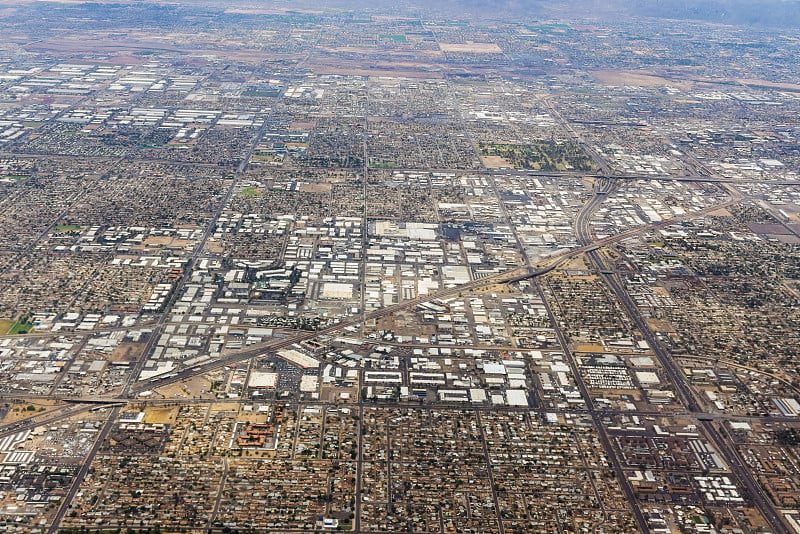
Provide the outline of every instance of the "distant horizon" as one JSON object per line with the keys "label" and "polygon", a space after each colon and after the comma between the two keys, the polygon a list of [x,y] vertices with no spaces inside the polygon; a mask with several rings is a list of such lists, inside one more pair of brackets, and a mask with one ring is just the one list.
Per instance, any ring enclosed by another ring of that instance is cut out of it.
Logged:
{"label": "distant horizon", "polygon": [[190,6],[222,9],[227,12],[240,11],[247,14],[265,14],[289,11],[319,13],[329,10],[355,10],[367,12],[387,12],[402,13],[427,12],[441,15],[475,17],[502,20],[518,20],[520,16],[529,15],[535,18],[550,18],[572,20],[627,16],[671,20],[691,20],[732,25],[785,28],[800,27],[800,0],[664,0],[585,0],[554,2],[539,0],[435,0],[431,2],[387,2],[383,4],[374,2],[343,0],[281,2],[244,0],[236,0],[223,2],[208,0],[93,0],[0,0],[0,6],[12,10],[35,4],[60,4],[65,6],[98,5],[137,5]]}

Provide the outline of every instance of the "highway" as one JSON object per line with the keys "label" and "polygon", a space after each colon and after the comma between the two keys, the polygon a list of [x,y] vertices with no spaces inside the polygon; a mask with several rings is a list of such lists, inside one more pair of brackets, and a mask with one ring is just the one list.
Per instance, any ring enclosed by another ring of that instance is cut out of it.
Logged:
{"label": "highway", "polygon": [[617,455],[609,438],[599,412],[595,408],[592,398],[582,379],[581,375],[569,346],[542,289],[541,285],[537,284],[537,289],[544,305],[570,367],[576,384],[587,407],[586,412],[591,416],[602,446],[623,492],[632,509],[633,515],[640,532],[644,533],[649,531],[646,520],[642,512],[629,481],[625,474]]}
{"label": "highway", "polygon": [[236,169],[230,184],[211,219],[208,223],[201,239],[193,251],[187,262],[183,273],[180,279],[176,284],[153,331],[150,335],[146,346],[127,379],[122,391],[124,397],[140,373],[153,350],[160,333],[169,316],[170,309],[179,296],[190,276],[193,265],[203,253],[206,244],[216,228],[218,220],[234,194],[237,185],[248,164],[251,157],[260,140],[265,133],[268,122],[264,120],[242,158],[240,163]]}
{"label": "highway", "polygon": [[[135,399],[116,397],[92,397],[74,398],[64,401],[71,403],[72,416],[94,409],[103,408],[107,409],[117,405],[138,407],[151,406],[179,406],[193,404],[226,404],[232,401],[227,398],[205,397],[179,397],[175,398],[153,397]],[[668,415],[716,421],[739,421],[743,422],[773,424],[779,423],[786,424],[797,423],[800,419],[790,416],[732,414],[713,412],[681,410],[639,410],[625,410],[623,414],[644,417],[661,417]],[[569,408],[570,409],[503,406],[475,405],[469,409],[515,412],[521,411],[528,412],[576,414],[589,413],[588,409]],[[59,411],[59,415],[45,420],[34,421],[27,419],[18,422],[20,426],[10,432],[7,426],[0,434],[0,439],[22,429],[43,426],[63,420],[63,408],[48,413]],[[342,406],[342,401],[328,401],[316,400],[308,403],[317,406]],[[28,401],[33,399],[29,396],[17,396],[1,395],[0,400]],[[264,399],[258,402],[268,404],[286,404],[282,399]],[[370,402],[361,402],[355,401],[347,404],[353,406],[375,406]],[[605,415],[619,413],[613,410],[597,409],[598,413]],[[417,402],[397,403],[407,407],[420,407]],[[443,406],[463,406],[463,404],[441,402]]]}
{"label": "highway", "polygon": [[71,505],[98,452],[104,443],[108,435],[114,426],[122,407],[117,406],[112,409],[101,431],[98,435],[89,453],[85,459],[70,488],[70,489],[61,501],[59,508],[48,530],[48,534],[57,534],[61,522]]}
{"label": "highway", "polygon": [[[731,199],[680,217],[638,227],[600,239],[592,238],[590,221],[594,212],[618,185],[620,181],[606,177],[595,180],[595,192],[577,215],[575,227],[580,247],[566,250],[527,266],[508,270],[439,291],[433,294],[408,300],[360,315],[347,318],[320,330],[303,332],[288,337],[255,344],[243,349],[229,352],[219,359],[188,368],[163,378],[136,382],[135,378],[143,365],[144,355],[119,393],[109,397],[63,398],[76,404],[47,412],[0,427],[0,436],[26,429],[49,425],[106,404],[113,407],[111,422],[125,404],[146,404],[196,402],[219,402],[214,399],[147,399],[139,397],[141,393],[193,378],[211,371],[255,358],[307,340],[333,335],[364,322],[414,307],[422,303],[454,297],[460,293],[493,284],[510,283],[536,278],[551,271],[568,259],[585,254],[615,294],[650,344],[670,379],[675,385],[679,399],[688,409],[687,414],[696,417],[717,449],[776,533],[786,532],[785,527],[774,508],[727,440],[720,434],[715,425],[720,416],[703,413],[674,361],[660,346],[616,276],[608,272],[598,249],[642,233],[695,218],[739,202],[742,197],[726,186],[731,195]],[[609,412],[595,409],[565,340],[548,305],[547,309],[587,407],[586,413],[591,416],[599,433],[599,437],[622,488],[632,507],[634,517],[640,530],[647,531],[646,522],[600,418]],[[111,426],[108,422],[64,502],[68,503],[78,488]],[[190,259],[195,260],[200,257],[213,230],[215,218]],[[148,344],[147,355],[168,315],[165,311],[154,329]],[[188,278],[190,269],[186,270],[173,295],[174,300]],[[60,509],[55,525],[59,524],[66,510],[65,506]],[[663,413],[642,412],[642,415],[655,416]],[[489,350],[502,350],[502,347],[485,347]],[[233,182],[226,198],[235,190]],[[6,394],[3,398],[23,398]],[[362,402],[353,403],[361,408]]]}
{"label": "highway", "polygon": [[[684,375],[673,359],[661,345],[644,320],[635,304],[624,289],[615,274],[600,274],[623,305],[636,326],[642,333],[657,357],[669,379],[675,386],[679,399],[691,412],[700,412],[700,407]],[[733,445],[721,436],[713,421],[699,420],[699,423],[729,466],[733,474],[748,491],[751,499],[768,522],[774,533],[785,533],[789,532],[769,498],[740,459]],[[601,271],[607,270],[597,252],[589,252],[590,261]]]}
{"label": "highway", "polygon": [[[617,275],[606,264],[596,249],[590,249],[586,254],[592,266],[614,294],[652,349],[670,381],[675,387],[678,399],[690,412],[699,413],[700,407],[682,371],[663,347],[653,332],[649,327]],[[741,460],[733,445],[719,433],[714,421],[703,418],[697,421],[730,468],[733,475],[748,492],[750,498],[770,525],[773,532],[777,534],[789,533],[788,529],[767,495]],[[590,209],[585,209],[578,215],[576,227],[579,243],[590,244],[592,240],[589,222],[591,215]],[[726,187],[731,194],[730,204],[738,202],[743,198],[734,188]],[[596,206],[604,196],[599,190],[587,206]]]}
{"label": "highway", "polygon": [[[612,467],[622,490],[631,507],[636,522],[640,532],[649,532],[647,522],[635,496],[633,489],[624,471],[607,433],[600,415],[594,406],[593,400],[582,378],[573,354],[540,284],[536,283],[540,299],[544,305],[563,352],[568,362],[576,384],[587,407],[587,413],[591,416],[600,441]],[[580,225],[588,229],[588,222],[605,197],[605,193],[611,190],[614,182],[608,181],[601,183],[595,182],[595,194],[583,207],[576,218]],[[583,244],[588,244],[588,240]]]}
{"label": "highway", "polygon": [[[39,426],[46,427],[97,407],[97,404],[93,405],[85,404],[76,404],[66,407],[58,407],[43,414],[42,413],[7,424],[0,427],[0,438],[4,437],[22,430],[31,430]],[[6,399],[17,399],[19,397],[5,396]],[[41,401],[41,396],[36,398]],[[108,404],[115,402],[110,400]],[[100,404],[106,404],[105,402]]]}
{"label": "highway", "polygon": [[[604,192],[593,196],[578,216],[576,230],[581,246],[561,252],[536,262],[533,267],[521,267],[502,272],[428,295],[400,302],[368,313],[363,316],[355,316],[320,330],[304,332],[286,338],[259,343],[240,350],[230,352],[221,358],[183,370],[167,378],[127,383],[122,398],[131,399],[146,391],[183,381],[223,367],[228,366],[278,350],[306,340],[338,333],[350,326],[355,326],[366,320],[381,317],[431,301],[453,297],[462,292],[497,283],[512,283],[537,277],[549,272],[566,260],[645,232],[695,218],[736,203],[740,200],[740,196],[679,217],[652,224],[645,225],[597,240],[592,240],[589,225],[589,212],[602,202]],[[0,427],[0,434],[15,429],[35,427],[39,424],[35,416],[29,420],[24,420]],[[48,420],[53,423],[59,419],[56,415]],[[70,417],[73,413],[68,411],[62,418]],[[153,339],[159,328],[154,328]]]}

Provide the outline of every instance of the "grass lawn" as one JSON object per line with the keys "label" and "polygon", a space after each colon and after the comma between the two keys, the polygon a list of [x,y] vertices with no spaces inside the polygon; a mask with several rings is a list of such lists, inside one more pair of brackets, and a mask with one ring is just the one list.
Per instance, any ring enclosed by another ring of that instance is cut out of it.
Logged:
{"label": "grass lawn", "polygon": [[56,232],[75,232],[80,230],[82,228],[78,225],[74,225],[61,224],[53,226],[53,230]]}
{"label": "grass lawn", "polygon": [[0,320],[0,335],[11,335],[28,333],[32,331],[33,325],[27,323],[23,323],[18,321],[4,320]]}
{"label": "grass lawn", "polygon": [[253,186],[249,186],[241,190],[240,195],[247,197],[251,197],[258,196],[262,193],[261,192],[258,187]]}

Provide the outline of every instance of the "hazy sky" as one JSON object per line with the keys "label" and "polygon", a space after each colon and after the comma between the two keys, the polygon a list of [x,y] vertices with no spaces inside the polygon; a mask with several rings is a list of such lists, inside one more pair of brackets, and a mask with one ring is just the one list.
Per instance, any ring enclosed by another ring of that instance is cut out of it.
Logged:
{"label": "hazy sky", "polygon": [[[442,16],[474,16],[515,20],[556,18],[577,20],[582,19],[607,18],[619,20],[627,15],[672,19],[697,20],[736,25],[800,28],[800,0],[106,0],[91,0],[98,3],[133,4],[140,9],[148,4],[198,6],[220,9],[241,6],[260,8],[309,9],[316,10],[328,8],[351,9],[355,11],[426,12]],[[32,4],[37,0],[0,0],[0,6],[19,7]],[[82,0],[48,0],[66,6],[82,4]]]}

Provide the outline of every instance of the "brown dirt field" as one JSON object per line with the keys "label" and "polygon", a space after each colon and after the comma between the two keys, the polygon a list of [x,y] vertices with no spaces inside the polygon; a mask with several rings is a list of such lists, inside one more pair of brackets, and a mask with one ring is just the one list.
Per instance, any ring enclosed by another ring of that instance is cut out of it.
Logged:
{"label": "brown dirt field", "polygon": [[312,129],[316,126],[314,122],[297,121],[293,121],[290,126],[289,129],[293,131],[307,131]]}
{"label": "brown dirt field", "polygon": [[[226,8],[225,13],[235,14],[256,15],[284,14],[289,11],[294,12],[312,14],[322,14],[325,12],[321,10],[313,10],[297,8],[284,8],[276,7],[272,8],[242,7],[236,8]],[[79,0],[73,0],[77,2]]]}
{"label": "brown dirt field", "polygon": [[593,77],[605,85],[613,86],[624,85],[646,87],[670,85],[675,83],[664,78],[647,73],[641,72],[606,70],[590,71],[590,73]]}
{"label": "brown dirt field", "polygon": [[588,269],[584,260],[583,256],[577,256],[567,260],[556,270],[556,272],[564,270],[586,270]]}
{"label": "brown dirt field", "polygon": [[481,54],[498,54],[502,53],[502,49],[495,43],[469,43],[440,43],[440,47],[443,52],[455,52]]}
{"label": "brown dirt field", "polygon": [[663,296],[669,296],[669,291],[664,287],[658,286],[654,286],[650,288],[656,295]]}
{"label": "brown dirt field", "polygon": [[331,191],[332,187],[330,183],[304,183],[299,186],[299,192],[310,193],[327,193]]}
{"label": "brown dirt field", "polygon": [[129,342],[124,342],[115,347],[109,359],[112,362],[131,361],[137,359],[145,345]]}
{"label": "brown dirt field", "polygon": [[182,383],[175,383],[160,388],[154,389],[155,393],[167,399],[172,398],[186,397],[187,395]]}
{"label": "brown dirt field", "polygon": [[604,352],[604,348],[601,344],[593,343],[578,343],[576,347],[575,352],[585,353],[592,352]]}
{"label": "brown dirt field", "polygon": [[210,240],[206,243],[205,247],[209,252],[215,254],[219,254],[224,252],[224,249],[218,244]]}
{"label": "brown dirt field", "polygon": [[197,376],[182,382],[172,384],[155,389],[155,393],[166,398],[191,398],[198,397],[209,398],[213,396],[209,393],[207,393],[211,386],[211,382],[204,376]]}
{"label": "brown dirt field", "polygon": [[191,396],[197,396],[210,397],[210,394],[203,392],[208,392],[211,386],[211,382],[206,376],[197,376],[185,382],[184,383]]}
{"label": "brown dirt field", "polygon": [[772,88],[780,90],[781,89],[793,92],[800,92],[800,85],[789,83],[781,83],[758,79],[750,79],[747,78],[743,79],[737,79],[736,81],[743,84],[756,87],[763,87]]}
{"label": "brown dirt field", "polygon": [[517,293],[513,290],[506,284],[493,284],[491,285],[478,288],[469,293],[472,294],[487,294],[491,293],[504,294]]}
{"label": "brown dirt field", "polygon": [[230,403],[220,403],[214,404],[210,406],[211,413],[228,412],[237,412],[238,414],[239,408],[239,403],[232,402]]}
{"label": "brown dirt field", "polygon": [[250,423],[263,424],[267,422],[267,414],[261,413],[256,412],[258,411],[246,412],[243,411],[238,414],[237,418],[237,422],[245,422]]}
{"label": "brown dirt field", "polygon": [[[168,142],[166,146],[173,147],[189,147],[193,146],[197,143],[197,139],[193,139],[188,141],[172,141]],[[186,126],[193,127],[192,125],[188,125]]]}
{"label": "brown dirt field", "polygon": [[732,215],[729,210],[725,209],[727,208],[723,208],[709,213],[710,216],[723,217],[732,217]]}
{"label": "brown dirt field", "polygon": [[327,183],[340,183],[344,181],[348,180],[349,177],[347,171],[332,170],[327,173],[326,179],[325,177]]}
{"label": "brown dirt field", "polygon": [[504,158],[497,156],[481,156],[480,158],[482,162],[485,167],[490,169],[505,168],[514,168],[513,164]]}
{"label": "brown dirt field", "polygon": [[[17,403],[12,401],[10,408],[5,417],[2,418],[2,423],[7,424],[15,422],[31,416],[43,414],[57,405],[56,401],[43,399],[34,402],[22,401]],[[25,409],[29,405],[35,406],[36,410],[32,411],[29,411]],[[41,407],[46,409],[43,411],[39,411]]]}
{"label": "brown dirt field", "polygon": [[144,422],[151,424],[169,424],[173,423],[177,415],[178,411],[178,407],[162,408],[149,407],[144,410],[145,411]]}
{"label": "brown dirt field", "polygon": [[172,243],[173,238],[168,236],[151,236],[146,238],[143,244],[146,245],[168,245]]}
{"label": "brown dirt field", "polygon": [[[442,78],[440,67],[436,64],[429,63],[422,60],[418,61],[382,61],[382,51],[376,50],[368,56],[373,61],[366,61],[324,57],[314,57],[305,64],[317,74],[333,74],[375,77],[406,78]],[[369,64],[371,68],[365,68],[365,64]]]}
{"label": "brown dirt field", "polygon": [[767,524],[762,515],[756,510],[752,508],[748,508],[744,510],[744,514],[756,531],[759,527],[767,527]]}
{"label": "brown dirt field", "polygon": [[651,330],[662,332],[673,332],[674,328],[670,322],[662,320],[654,319],[645,319],[648,326]]}
{"label": "brown dirt field", "polygon": [[[346,388],[327,385],[323,385],[320,389],[320,401],[325,402],[347,403],[358,402],[359,399],[358,388]],[[350,399],[346,400],[341,398],[342,393],[350,393]]]}

